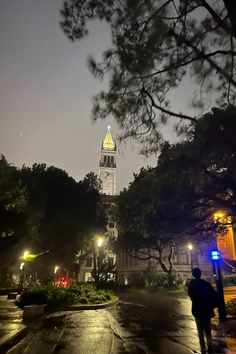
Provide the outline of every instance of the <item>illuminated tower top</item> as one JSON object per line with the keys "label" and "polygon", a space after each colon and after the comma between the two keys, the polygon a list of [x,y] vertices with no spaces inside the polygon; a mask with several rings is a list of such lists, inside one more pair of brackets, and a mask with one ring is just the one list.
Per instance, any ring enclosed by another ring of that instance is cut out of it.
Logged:
{"label": "illuminated tower top", "polygon": [[112,135],[110,130],[110,126],[108,126],[105,138],[102,145],[102,149],[105,150],[109,150],[113,151],[116,150],[116,146],[113,140]]}
{"label": "illuminated tower top", "polygon": [[116,145],[114,141],[110,130],[110,126],[108,126],[106,134],[101,146],[99,165],[99,170],[98,177],[101,179],[102,183],[102,193],[108,195],[116,195],[116,160],[117,152]]}

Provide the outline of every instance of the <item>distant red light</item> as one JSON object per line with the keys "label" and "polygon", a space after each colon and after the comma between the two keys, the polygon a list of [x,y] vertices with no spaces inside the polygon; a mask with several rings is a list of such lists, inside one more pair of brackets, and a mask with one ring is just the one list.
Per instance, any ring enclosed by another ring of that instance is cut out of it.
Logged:
{"label": "distant red light", "polygon": [[56,283],[57,286],[67,286],[69,283],[69,279],[65,277],[62,277],[58,278],[58,279]]}

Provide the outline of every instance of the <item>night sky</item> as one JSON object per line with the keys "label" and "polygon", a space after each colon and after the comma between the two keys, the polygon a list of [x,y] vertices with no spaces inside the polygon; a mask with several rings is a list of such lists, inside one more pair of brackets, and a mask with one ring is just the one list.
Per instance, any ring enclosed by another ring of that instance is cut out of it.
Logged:
{"label": "night sky", "polygon": [[[77,180],[82,179],[90,171],[97,173],[99,152],[101,144],[106,132],[107,125],[111,125],[111,130],[114,138],[118,131],[116,126],[112,119],[92,124],[90,117],[92,96],[105,86],[106,82],[100,82],[94,79],[87,68],[87,57],[92,52],[98,59],[110,41],[109,28],[103,23],[98,22],[91,25],[89,36],[80,42],[71,43],[65,36],[59,27],[61,0],[0,0],[0,153],[4,155],[8,161],[19,167],[25,164],[29,166],[36,162],[43,162],[64,169]],[[132,178],[134,172],[138,172],[142,166],[155,165],[156,161],[155,157],[147,159],[138,154],[138,148],[130,144],[119,148],[117,180],[118,190],[127,187]],[[183,111],[187,114],[193,114],[190,103],[192,94],[190,89],[192,85],[186,81],[178,91],[172,94],[172,108]],[[169,129],[165,129],[167,139],[174,140],[174,133]]]}

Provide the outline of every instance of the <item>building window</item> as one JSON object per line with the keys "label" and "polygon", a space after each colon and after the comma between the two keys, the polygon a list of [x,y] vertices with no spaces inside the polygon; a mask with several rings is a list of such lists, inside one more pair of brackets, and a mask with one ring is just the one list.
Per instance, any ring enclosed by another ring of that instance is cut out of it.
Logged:
{"label": "building window", "polygon": [[91,281],[93,279],[91,273],[85,273],[85,282]]}
{"label": "building window", "polygon": [[180,252],[179,255],[179,264],[188,264],[187,256],[186,253],[182,252]]}

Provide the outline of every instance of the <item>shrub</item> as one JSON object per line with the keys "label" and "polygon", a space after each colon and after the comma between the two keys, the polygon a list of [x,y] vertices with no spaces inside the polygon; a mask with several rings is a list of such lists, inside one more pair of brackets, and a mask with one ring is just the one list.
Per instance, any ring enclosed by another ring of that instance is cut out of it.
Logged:
{"label": "shrub", "polygon": [[97,292],[94,285],[88,284],[74,284],[69,287],[56,287],[51,284],[46,285],[42,285],[38,286],[33,289],[29,290],[24,290],[17,305],[22,308],[26,305],[35,304],[47,304],[49,308],[53,308],[63,306],[76,304],[77,303],[86,304],[90,303],[95,304],[106,302],[112,298],[111,293],[104,290],[100,290]]}
{"label": "shrub", "polygon": [[106,296],[105,297],[107,301],[111,300],[112,298],[112,296],[108,293],[104,295]]}
{"label": "shrub", "polygon": [[86,297],[82,297],[79,299],[79,303],[84,304],[88,304],[89,302],[89,301]]}
{"label": "shrub", "polygon": [[42,290],[38,289],[31,290],[33,291],[26,290],[22,293],[20,299],[17,304],[18,304],[19,307],[22,308],[25,306],[33,304],[47,304],[48,300],[47,294]]}
{"label": "shrub", "polygon": [[176,289],[181,285],[183,284],[183,279],[180,274],[174,272],[170,274],[164,273],[158,273],[155,280],[153,280],[152,287],[151,285],[152,290],[157,290],[158,288],[171,289]]}
{"label": "shrub", "polygon": [[4,277],[1,277],[0,280],[0,288],[8,289],[9,288],[16,286],[12,277],[10,274],[8,274]]}
{"label": "shrub", "polygon": [[228,314],[232,316],[236,316],[236,299],[231,299],[233,300],[229,300],[227,303],[227,310]]}
{"label": "shrub", "polygon": [[232,275],[230,276],[226,276],[223,278],[224,286],[227,286],[236,285],[236,275]]}

